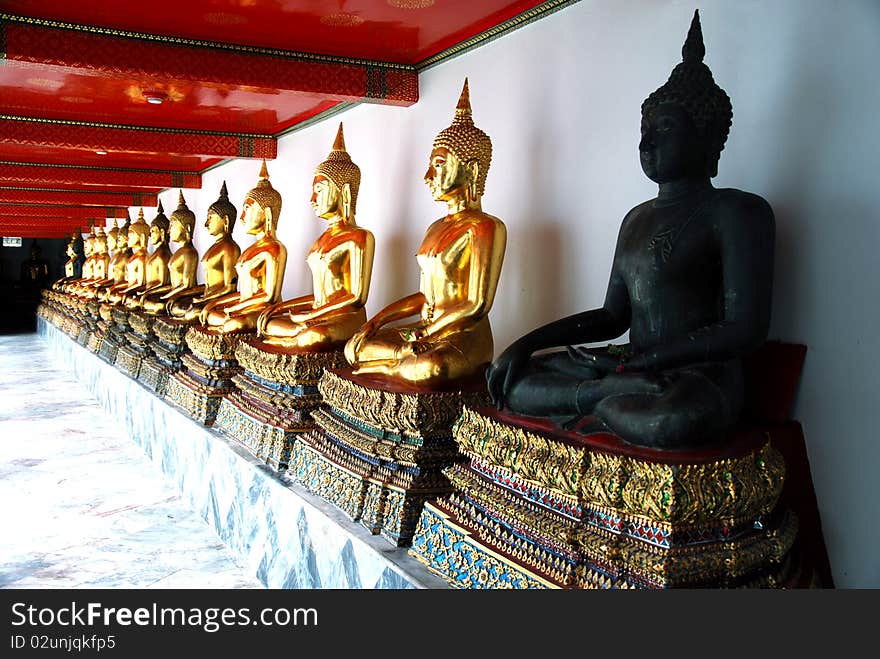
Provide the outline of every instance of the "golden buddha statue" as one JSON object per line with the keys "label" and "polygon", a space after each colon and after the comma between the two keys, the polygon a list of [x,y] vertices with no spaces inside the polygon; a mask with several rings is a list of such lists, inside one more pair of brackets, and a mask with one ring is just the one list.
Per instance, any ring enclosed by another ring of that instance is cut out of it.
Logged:
{"label": "golden buddha statue", "polygon": [[[108,252],[108,239],[103,227],[97,226],[93,228],[89,247],[91,263],[88,268],[89,279],[84,278],[74,290],[74,294],[90,299],[94,298],[97,292],[106,280],[110,259]],[[84,265],[84,275],[87,270]]]}
{"label": "golden buddha statue", "polygon": [[[147,248],[147,242],[151,228],[146,224],[142,208],[140,209],[137,220],[129,226],[127,237],[127,245],[131,252],[126,262],[125,271],[125,280],[108,288],[105,300],[109,305],[116,305],[123,301],[125,295],[143,286],[146,280],[146,266],[148,257]],[[122,241],[123,237],[120,232],[119,240]]]}
{"label": "golden buddha statue", "polygon": [[169,305],[182,296],[188,294],[192,296],[200,292],[201,288],[195,286],[198,261],[198,254],[192,243],[192,237],[195,225],[195,215],[187,206],[181,190],[179,194],[179,203],[177,209],[170,216],[169,239],[181,245],[170,258],[167,265],[170,281],[167,285],[154,288],[141,298],[141,306],[148,313],[156,315],[164,312]]}
{"label": "golden buddha statue", "polygon": [[265,160],[261,169],[259,183],[246,195],[241,217],[249,234],[257,236],[257,241],[242,253],[236,264],[239,291],[222,296],[206,304],[200,314],[200,323],[219,333],[228,333],[254,330],[260,313],[268,306],[277,303],[280,298],[286,262],[286,249],[276,238],[275,229],[281,210],[282,200],[280,194],[271,186]]}
{"label": "golden buddha statue", "polygon": [[[491,140],[485,133],[474,125],[470,108],[468,84],[466,79],[452,124],[436,136],[424,179],[434,198],[447,204],[448,215],[430,225],[416,255],[421,270],[420,291],[392,303],[367,322],[345,345],[345,354],[355,373],[378,373],[419,384],[431,384],[466,377],[491,361],[493,356],[493,339],[488,317],[499,279],[506,242],[506,229],[502,221],[481,211],[481,199],[491,158]],[[416,323],[388,328],[392,322],[419,315]]]}
{"label": "golden buddha statue", "polygon": [[125,281],[125,267],[131,251],[127,246],[127,232],[129,224],[128,219],[122,228],[118,227],[118,222],[114,218],[114,224],[106,233],[107,248],[113,253],[108,262],[106,276],[95,284],[88,295],[89,299],[97,299],[102,300],[106,298],[107,289]]}
{"label": "golden buddha statue", "polygon": [[157,213],[150,225],[150,241],[156,247],[147,259],[145,267],[145,280],[141,286],[125,294],[124,306],[129,309],[136,310],[141,308],[143,297],[165,288],[170,284],[170,277],[169,264],[172,254],[168,243],[170,222],[165,214],[160,200],[157,207]]}
{"label": "golden buddha statue", "polygon": [[79,254],[76,248],[78,234],[73,232],[67,245],[66,244],[65,252],[68,258],[64,266],[64,276],[60,278],[53,283],[51,288],[56,291],[61,290],[62,286],[77,279],[76,273]]}
{"label": "golden buddha statue", "polygon": [[65,278],[73,278],[75,274],[77,256],[78,256],[76,249],[76,242],[77,234],[73,233],[66,247],[65,251],[68,258],[64,265]]}
{"label": "golden buddha statue", "polygon": [[83,240],[83,253],[85,257],[83,265],[81,280],[87,280],[93,278],[94,264],[94,243],[95,227],[93,226],[91,231],[87,237]]}
{"label": "golden buddha statue", "polygon": [[[237,215],[236,207],[229,201],[226,184],[224,180],[218,198],[208,209],[205,225],[209,234],[215,237],[215,242],[205,252],[201,260],[205,273],[205,284],[196,286],[194,272],[191,287],[169,296],[167,304],[168,311],[173,318],[182,319],[190,322],[197,321],[204,305],[229,295],[237,290],[237,274],[235,266],[241,254],[240,246],[231,237]],[[189,291],[196,293],[195,297],[189,298]],[[183,275],[182,280],[186,280],[187,276]],[[191,246],[190,240],[186,244]]]}
{"label": "golden buddha statue", "polygon": [[94,261],[93,242],[94,228],[93,226],[88,235],[83,240],[83,253],[84,259],[81,272],[80,277],[66,281],[60,284],[59,289],[62,292],[69,295],[80,295],[80,289],[84,283],[92,278]]}
{"label": "golden buddha statue", "polygon": [[310,248],[307,259],[313,278],[313,293],[270,306],[259,315],[256,330],[267,343],[289,347],[318,349],[348,340],[366,321],[365,305],[368,295],[375,245],[373,233],[355,224],[355,212],[361,172],[346,150],[341,122],[329,157],[315,169],[311,204],[317,216],[327,221],[329,225]]}

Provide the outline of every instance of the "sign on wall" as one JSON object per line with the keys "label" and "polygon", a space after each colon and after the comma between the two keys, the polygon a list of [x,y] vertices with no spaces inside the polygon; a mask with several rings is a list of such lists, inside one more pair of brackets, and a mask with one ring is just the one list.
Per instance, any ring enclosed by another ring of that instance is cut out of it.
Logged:
{"label": "sign on wall", "polygon": [[2,242],[3,247],[22,247],[22,237],[3,237]]}

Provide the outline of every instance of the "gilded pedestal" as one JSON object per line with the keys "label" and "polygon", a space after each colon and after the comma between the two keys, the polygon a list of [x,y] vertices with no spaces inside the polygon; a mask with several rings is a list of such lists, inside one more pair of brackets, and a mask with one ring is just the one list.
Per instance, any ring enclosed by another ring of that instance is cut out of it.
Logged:
{"label": "gilded pedestal", "polygon": [[185,340],[185,336],[192,324],[187,322],[163,316],[159,316],[154,319],[152,327],[152,336],[147,344],[151,354],[143,359],[137,379],[159,396],[164,396],[166,392],[168,379],[173,374],[183,369],[182,357],[188,350]]}
{"label": "gilded pedestal", "polygon": [[[100,305],[96,302],[90,301],[85,304],[86,308],[87,326],[90,330],[86,339],[85,347],[91,352],[96,354],[99,352],[107,324],[100,316]],[[82,333],[77,341],[80,342],[82,338]]]}
{"label": "gilded pedestal", "polygon": [[131,329],[128,323],[128,310],[121,307],[105,304],[100,306],[99,312],[103,325],[99,323],[102,333],[102,337],[98,353],[100,357],[109,363],[115,365],[118,354],[119,348],[127,343],[126,333]]}
{"label": "gilded pedestal", "polygon": [[403,384],[386,377],[354,375],[347,368],[326,372],[318,385],[324,404],[312,414],[316,427],[296,440],[287,473],[312,492],[339,507],[354,520],[359,521],[374,534],[380,534],[398,547],[410,542],[425,500],[450,493],[450,483],[441,470],[457,460],[459,455],[452,437],[452,427],[464,403],[481,404],[487,400],[482,376],[439,390]]}
{"label": "gilded pedestal", "polygon": [[165,398],[180,407],[195,420],[206,425],[213,425],[223,396],[234,391],[235,386],[232,378],[240,373],[241,369],[235,358],[235,349],[240,339],[254,336],[250,333],[218,333],[201,326],[191,326],[184,337],[191,353],[182,354],[181,359],[184,369],[172,375],[167,382]]}
{"label": "gilded pedestal", "polygon": [[133,378],[138,379],[144,360],[151,356],[150,343],[153,337],[152,328],[155,317],[141,312],[131,311],[128,315],[128,321],[131,331],[125,333],[126,344],[120,345],[115,363],[118,368]]}
{"label": "gilded pedestal", "polygon": [[495,409],[467,407],[455,427],[455,440],[468,461],[445,469],[455,492],[425,505],[410,552],[452,585],[464,588],[584,588],[781,587],[792,578],[791,550],[797,530],[797,517],[776,505],[784,481],[784,465],[767,432],[743,432],[723,449],[681,452],[636,448],[609,434],[580,435],[556,430],[548,421],[500,415]]}
{"label": "gilded pedestal", "polygon": [[235,356],[244,372],[233,377],[236,388],[221,401],[215,425],[241,443],[256,457],[278,470],[288,469],[293,442],[298,435],[314,428],[312,413],[322,401],[317,385],[326,368],[342,368],[346,363],[341,349],[333,351],[291,351],[253,339],[241,341],[236,349]]}

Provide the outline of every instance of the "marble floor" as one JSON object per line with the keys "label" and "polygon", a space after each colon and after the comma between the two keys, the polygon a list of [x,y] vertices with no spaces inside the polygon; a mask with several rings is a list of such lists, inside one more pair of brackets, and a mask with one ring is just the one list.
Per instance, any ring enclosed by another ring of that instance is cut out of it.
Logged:
{"label": "marble floor", "polygon": [[70,374],[53,366],[45,343],[35,334],[0,336],[0,530],[0,588],[262,588],[260,582],[240,565],[212,529],[185,502],[134,442],[125,436],[120,426]]}

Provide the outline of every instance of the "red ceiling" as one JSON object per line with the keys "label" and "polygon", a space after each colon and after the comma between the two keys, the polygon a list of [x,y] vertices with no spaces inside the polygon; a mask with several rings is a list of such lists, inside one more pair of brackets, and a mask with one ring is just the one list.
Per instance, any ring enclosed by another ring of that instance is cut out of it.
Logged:
{"label": "red ceiling", "polygon": [[[78,190],[103,193],[149,194],[168,187],[200,187],[200,172],[228,158],[275,158],[278,135],[344,102],[360,101],[407,106],[418,100],[418,64],[534,8],[544,9],[566,3],[529,0],[156,0],[147,4],[114,0],[0,0],[0,179],[7,199],[14,188],[46,190],[42,197],[17,193],[24,203],[57,204],[59,209],[80,205]],[[0,235],[14,229],[27,236],[20,223],[0,213]],[[160,95],[162,104],[147,103],[147,95]]]}
{"label": "red ceiling", "polygon": [[1,0],[0,9],[7,13],[159,35],[166,34],[193,39],[346,57],[415,64],[542,3],[529,0],[246,0],[157,0],[144,4],[137,2],[72,0]]}

